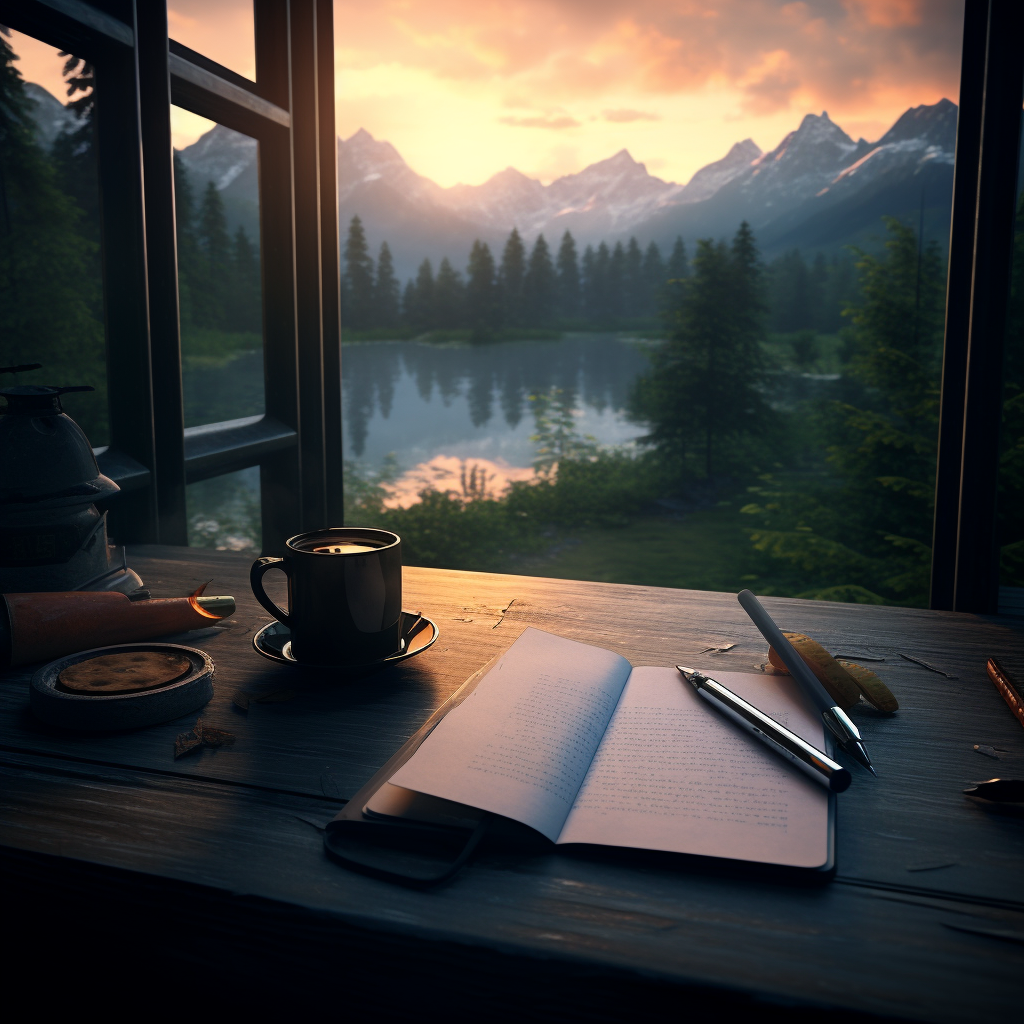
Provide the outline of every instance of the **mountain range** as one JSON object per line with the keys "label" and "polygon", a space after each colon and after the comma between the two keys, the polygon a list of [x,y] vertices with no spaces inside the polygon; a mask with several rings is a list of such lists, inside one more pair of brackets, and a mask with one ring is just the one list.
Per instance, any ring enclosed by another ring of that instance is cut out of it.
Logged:
{"label": "mountain range", "polygon": [[[353,214],[361,217],[373,250],[387,239],[400,277],[410,277],[425,256],[437,263],[445,254],[460,268],[477,237],[499,249],[514,225],[529,244],[541,232],[554,249],[564,231],[571,230],[579,245],[637,237],[642,246],[654,240],[666,251],[679,234],[691,244],[696,238],[731,236],[742,219],[749,221],[766,256],[796,247],[806,253],[830,252],[852,243],[868,244],[883,233],[884,214],[924,222],[926,236],[947,245],[958,107],[946,99],[908,109],[878,141],[854,140],[825,114],[810,114],[770,152],[764,152],[749,138],[735,144],[724,157],[698,170],[686,184],[667,182],[651,174],[625,150],[546,185],[509,166],[480,185],[441,186],[414,171],[390,142],[375,139],[365,128],[337,143],[339,214],[343,232]],[[211,180],[221,192],[232,223],[243,223],[254,237],[258,226],[256,141],[217,125],[179,153],[197,191]],[[69,116],[59,102],[38,85],[30,85],[41,141],[50,143]]]}

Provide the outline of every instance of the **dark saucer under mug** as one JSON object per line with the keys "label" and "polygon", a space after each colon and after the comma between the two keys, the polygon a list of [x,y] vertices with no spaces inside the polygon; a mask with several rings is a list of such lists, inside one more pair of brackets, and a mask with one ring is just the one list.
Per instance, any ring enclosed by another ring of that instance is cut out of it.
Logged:
{"label": "dark saucer under mug", "polygon": [[277,621],[272,622],[258,631],[253,638],[253,648],[262,656],[277,663],[315,669],[336,669],[342,671],[363,671],[399,662],[421,653],[435,643],[440,631],[433,621],[418,613],[402,610],[400,621],[401,649],[387,656],[370,661],[343,665],[310,665],[297,661],[291,653],[291,631],[287,626]]}

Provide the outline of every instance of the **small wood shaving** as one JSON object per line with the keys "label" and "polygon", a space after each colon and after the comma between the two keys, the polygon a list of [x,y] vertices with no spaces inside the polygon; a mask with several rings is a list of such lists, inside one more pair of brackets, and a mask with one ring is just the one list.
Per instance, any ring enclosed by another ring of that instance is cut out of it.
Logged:
{"label": "small wood shaving", "polygon": [[174,743],[174,757],[177,759],[202,746],[203,742],[203,725],[201,717],[192,729],[177,736]]}
{"label": "small wood shaving", "polygon": [[977,752],[993,759],[1000,759],[996,750],[993,746],[984,744],[974,744],[973,749]]}
{"label": "small wood shaving", "polygon": [[236,739],[235,735],[225,730],[204,727],[203,732],[203,746],[207,747],[216,748],[233,745]]}
{"label": "small wood shaving", "polygon": [[931,671],[941,675],[950,680],[958,680],[958,676],[951,674],[940,668],[913,656],[907,655],[899,651],[899,656],[906,660],[917,664]]}
{"label": "small wood shaving", "polygon": [[709,653],[714,654],[718,654],[727,652],[735,647],[736,643],[731,643],[726,645],[720,646],[708,647],[697,653],[702,654]]}
{"label": "small wood shaving", "polygon": [[234,734],[224,730],[204,726],[203,720],[200,716],[191,730],[180,734],[175,738],[174,753],[175,760],[202,747],[216,748],[233,745],[236,738]]}
{"label": "small wood shaving", "polygon": [[250,695],[245,691],[240,689],[235,692],[232,699],[232,703],[241,710],[248,711],[250,704]]}

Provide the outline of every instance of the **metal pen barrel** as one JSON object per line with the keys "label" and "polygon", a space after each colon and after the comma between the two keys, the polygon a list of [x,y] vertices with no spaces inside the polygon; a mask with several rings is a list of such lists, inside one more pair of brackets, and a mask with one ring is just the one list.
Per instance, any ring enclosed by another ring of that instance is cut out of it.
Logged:
{"label": "metal pen barrel", "polygon": [[804,739],[759,710],[719,683],[696,670],[677,666],[684,677],[694,688],[698,695],[747,731],[753,734],[771,749],[831,791],[837,793],[845,791],[853,781],[850,772]]}

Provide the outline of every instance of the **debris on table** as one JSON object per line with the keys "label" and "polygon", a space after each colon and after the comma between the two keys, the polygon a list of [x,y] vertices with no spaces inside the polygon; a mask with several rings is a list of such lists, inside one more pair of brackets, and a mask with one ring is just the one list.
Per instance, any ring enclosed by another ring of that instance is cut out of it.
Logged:
{"label": "debris on table", "polygon": [[175,760],[202,747],[216,748],[233,745],[236,739],[235,735],[225,730],[204,726],[203,720],[200,716],[190,731],[178,735],[175,740],[174,749]]}
{"label": "debris on table", "polygon": [[959,677],[946,671],[919,658],[898,652],[901,658],[919,665],[931,671],[941,675],[950,680],[958,680]]}
{"label": "debris on table", "polygon": [[737,646],[734,642],[726,645],[708,647],[697,653],[702,654],[708,653],[713,654],[718,654],[725,653]]}
{"label": "debris on table", "polygon": [[973,749],[977,752],[993,759],[1000,759],[997,750],[993,746],[984,744],[974,744]]}

